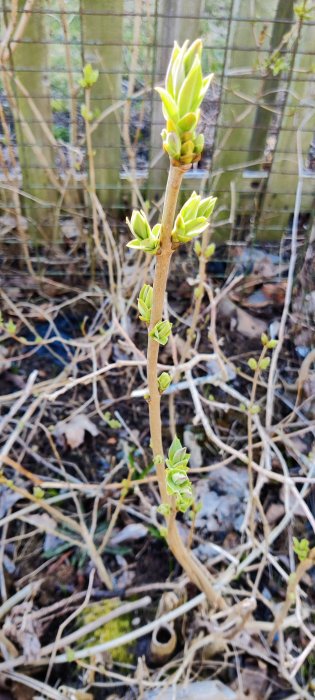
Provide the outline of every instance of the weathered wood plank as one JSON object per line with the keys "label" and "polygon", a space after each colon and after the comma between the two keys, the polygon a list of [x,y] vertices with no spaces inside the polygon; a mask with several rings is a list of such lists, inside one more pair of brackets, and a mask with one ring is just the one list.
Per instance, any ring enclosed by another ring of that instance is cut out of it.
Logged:
{"label": "weathered wood plank", "polygon": [[[10,78],[10,92],[14,97],[10,104],[14,106],[15,125],[19,157],[22,175],[22,187],[26,193],[50,206],[45,206],[30,198],[23,198],[24,212],[29,221],[29,232],[35,236],[40,235],[51,242],[55,230],[53,212],[58,196],[56,185],[54,139],[49,137],[52,121],[52,114],[47,73],[49,64],[48,47],[45,43],[46,33],[45,15],[35,11],[47,9],[46,0],[35,0],[30,18],[20,42],[16,47],[12,55],[11,65],[14,71],[15,80]],[[19,0],[19,9],[23,10],[25,2]],[[46,123],[47,129],[42,128]]]}
{"label": "weathered wood plank", "polygon": [[[99,78],[92,90],[91,99],[91,111],[102,113],[121,98],[122,91],[121,86],[124,0],[106,0],[106,9],[103,0],[81,0],[81,15],[84,64],[91,64],[99,70]],[[93,133],[93,149],[95,153],[96,186],[98,197],[104,207],[114,207],[119,201],[121,157],[120,150],[121,143],[120,128],[120,111],[115,111],[103,120]],[[104,8],[108,14],[104,15]]]}
{"label": "weathered wood plank", "polygon": [[[298,45],[303,51],[296,53],[291,82],[289,88],[285,111],[268,181],[265,195],[261,204],[261,214],[257,227],[257,237],[269,239],[281,237],[291,223],[292,215],[294,210],[296,189],[299,175],[303,175],[303,193],[301,205],[301,213],[306,214],[312,211],[315,193],[315,172],[309,168],[309,153],[315,129],[314,99],[315,95],[314,68],[314,57],[312,53],[314,49],[314,27],[306,23],[301,30]],[[307,79],[313,79],[310,84]]]}
{"label": "weathered wood plank", "polygon": [[[247,165],[253,127],[259,129],[260,125],[255,124],[257,107],[262,99],[264,80],[263,62],[269,52],[272,33],[272,24],[279,0],[271,0],[267,3],[263,0],[256,0],[249,4],[247,0],[234,0],[233,5],[225,68],[225,76],[223,81],[220,111],[211,171],[211,190],[219,196],[218,219],[223,225],[219,230],[220,238],[230,238],[233,215],[232,235],[236,236],[239,223],[239,193],[247,189],[244,185],[243,172]],[[261,161],[261,154],[255,163],[259,169]],[[236,205],[236,210],[232,212],[232,203]],[[233,187],[234,197],[230,196]],[[262,129],[265,133],[265,123]]]}

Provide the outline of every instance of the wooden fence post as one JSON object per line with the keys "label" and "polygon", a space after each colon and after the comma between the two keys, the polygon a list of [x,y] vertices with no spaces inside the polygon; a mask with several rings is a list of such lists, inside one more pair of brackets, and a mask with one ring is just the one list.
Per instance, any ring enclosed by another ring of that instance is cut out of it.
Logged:
{"label": "wooden fence post", "polygon": [[[266,187],[265,193],[261,206],[261,213],[257,226],[257,238],[281,238],[291,224],[294,209],[297,184],[299,175],[303,177],[303,193],[301,205],[301,214],[311,214],[314,206],[315,184],[315,170],[308,167],[310,147],[314,137],[315,127],[315,119],[314,106],[315,90],[310,89],[309,79],[314,73],[314,57],[312,53],[314,45],[314,27],[310,24],[305,23],[302,27],[298,43],[292,74],[291,82],[288,86],[288,93],[284,117],[282,121],[281,128]],[[265,231],[269,232],[266,237]]]}
{"label": "wooden fence post", "polygon": [[[91,101],[92,111],[101,113],[120,99],[122,94],[121,83],[123,44],[123,24],[124,0],[81,0],[81,14],[84,64],[92,63],[93,68],[99,69],[99,77],[96,85],[92,88]],[[105,118],[94,131],[92,141],[95,154],[96,186],[98,197],[104,207],[114,207],[119,201],[121,156],[120,111],[115,111]]]}
{"label": "wooden fence post", "polygon": [[[23,198],[23,209],[29,221],[29,231],[34,237],[41,236],[51,243],[55,230],[53,213],[58,197],[58,179],[55,173],[55,160],[54,139],[51,133],[52,113],[49,92],[48,69],[48,46],[45,42],[45,15],[43,11],[47,8],[45,0],[35,0],[25,31],[13,53],[11,63],[15,76],[9,80],[9,88],[12,95],[11,103],[14,113],[17,143],[22,176],[22,186],[25,193],[41,201],[26,197]],[[23,10],[25,2],[19,0],[19,10]]]}
{"label": "wooden fence post", "polygon": [[[166,72],[174,41],[182,44],[185,39],[194,40],[200,35],[200,16],[203,10],[204,0],[182,0],[179,4],[178,0],[157,0],[156,31],[156,46],[155,65],[153,75],[153,86],[160,84]],[[162,114],[161,101],[158,95],[154,91],[151,126],[150,158],[148,182],[147,186],[148,198],[152,200],[160,199],[166,183],[168,159],[162,150],[161,132],[165,122]]]}
{"label": "wooden fence post", "polygon": [[[212,180],[210,189],[218,195],[218,222],[222,221],[222,228],[219,228],[220,238],[230,238],[231,230],[236,234],[239,219],[245,215],[241,208],[239,195],[244,189],[243,173],[248,164],[248,154],[250,147],[252,132],[255,125],[256,110],[262,98],[264,79],[262,64],[268,53],[272,33],[271,24],[277,8],[278,0],[271,0],[267,3],[263,0],[256,0],[249,4],[247,0],[233,0],[232,15],[222,90],[220,113],[218,117],[219,124],[216,135],[212,165]],[[261,153],[256,168],[260,166]],[[252,13],[249,17],[249,9]]]}

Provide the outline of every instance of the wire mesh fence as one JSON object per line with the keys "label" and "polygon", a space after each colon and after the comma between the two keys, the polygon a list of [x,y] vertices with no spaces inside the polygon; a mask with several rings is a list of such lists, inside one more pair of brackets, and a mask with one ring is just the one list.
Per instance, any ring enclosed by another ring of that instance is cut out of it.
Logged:
{"label": "wire mesh fence", "polygon": [[[153,212],[159,208],[166,177],[166,157],[162,151],[160,134],[163,123],[160,100],[153,87],[162,81],[174,41],[203,37],[205,72],[213,71],[215,76],[203,105],[201,120],[205,141],[204,157],[185,177],[185,190],[210,190],[220,197],[214,225],[219,240],[278,241],[291,224],[297,183],[302,177],[301,222],[304,231],[311,223],[314,207],[315,146],[314,140],[315,122],[314,109],[315,21],[307,3],[296,4],[293,0],[252,0],[78,0],[1,0],[1,48],[0,124],[1,205],[2,215],[16,217],[20,237],[56,241],[61,237],[60,220],[75,219],[78,226],[90,214],[92,185],[104,210],[121,222],[128,207],[140,204]],[[88,97],[80,85],[83,67],[88,64],[99,71],[99,76]]]}

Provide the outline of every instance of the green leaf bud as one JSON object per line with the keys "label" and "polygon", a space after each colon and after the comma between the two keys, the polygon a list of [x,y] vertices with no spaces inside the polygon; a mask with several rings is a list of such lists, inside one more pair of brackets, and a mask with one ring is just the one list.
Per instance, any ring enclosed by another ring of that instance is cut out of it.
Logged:
{"label": "green leaf bud", "polygon": [[181,149],[180,154],[185,156],[188,155],[192,155],[194,152],[194,143],[192,140],[188,140],[182,145]]}
{"label": "green leaf bud", "polygon": [[127,243],[127,247],[140,249],[147,253],[156,254],[160,245],[160,234],[161,224],[156,224],[151,231],[151,228],[145,214],[142,210],[140,211],[134,210],[130,221],[127,217],[126,221],[129,228],[135,239]]}
{"label": "green leaf bud", "polygon": [[194,501],[193,495],[183,495],[179,494],[176,499],[176,507],[180,512],[184,513],[193,505]]}
{"label": "green leaf bud", "polygon": [[293,539],[293,549],[297,556],[299,560],[300,561],[304,561],[308,557],[310,549],[310,545],[309,541],[305,538],[299,541],[295,536]]}
{"label": "green leaf bud", "polygon": [[165,503],[162,503],[158,506],[157,511],[157,512],[166,517],[170,515],[171,511],[171,507],[169,504]]}
{"label": "green leaf bud", "polygon": [[8,333],[11,335],[15,335],[17,331],[17,327],[15,322],[11,319],[9,319],[9,321],[4,324],[4,327],[7,333]]}
{"label": "green leaf bud", "polygon": [[170,375],[166,372],[162,372],[162,373],[158,378],[158,388],[161,395],[168,388],[171,383],[172,380]]}
{"label": "green leaf bud", "polygon": [[79,81],[80,86],[84,88],[84,89],[91,88],[97,81],[99,76],[99,72],[97,69],[93,69],[91,65],[92,64],[86,64],[83,69],[83,76]]}
{"label": "green leaf bud", "polygon": [[198,208],[201,200],[201,197],[194,191],[189,198],[182,207],[180,211],[180,216],[183,218],[184,222],[188,222],[196,217],[198,212]]}
{"label": "green leaf bud", "polygon": [[81,115],[84,120],[88,122],[91,122],[93,119],[93,112],[89,110],[85,104],[82,104],[81,107]]}
{"label": "green leaf bud", "polygon": [[261,359],[259,363],[259,369],[261,370],[265,370],[269,367],[270,363],[270,358],[268,357],[264,357],[266,358]]}
{"label": "green leaf bud", "polygon": [[197,239],[194,244],[194,250],[197,256],[199,257],[201,254],[202,250],[200,242]]}
{"label": "green leaf bud", "polygon": [[162,131],[163,146],[170,158],[180,163],[189,165],[199,159],[204,146],[204,138],[202,134],[196,136],[195,129],[200,117],[200,105],[209,86],[212,76],[203,77],[201,63],[202,43],[201,39],[197,39],[190,46],[187,39],[181,47],[175,42],[166,74],[165,87],[157,87],[156,89],[161,98],[163,114],[167,123],[167,133],[175,132],[180,138],[182,148],[178,150],[178,142],[173,139],[169,142],[164,130]]}
{"label": "green leaf bud", "polygon": [[194,295],[195,299],[198,299],[202,297],[203,293],[203,286],[201,285],[197,287],[196,287],[194,291]]}
{"label": "green leaf bud", "polygon": [[166,474],[166,485],[167,493],[170,495],[182,494],[183,495],[190,495],[191,491],[191,485],[188,477],[186,471],[177,468],[175,469],[166,469],[165,476]]}
{"label": "green leaf bud", "polygon": [[45,491],[40,487],[39,486],[35,486],[33,489],[33,495],[34,495],[36,499],[43,499],[45,495]]}
{"label": "green leaf bud", "polygon": [[250,359],[249,357],[248,363],[247,363],[250,369],[254,371],[257,369],[258,365],[258,364],[255,358],[251,357]]}
{"label": "green leaf bud", "polygon": [[179,159],[181,152],[181,141],[178,135],[174,132],[168,132],[163,144],[164,149],[172,159]]}
{"label": "green leaf bud", "polygon": [[261,336],[261,342],[263,346],[266,346],[267,345],[269,340],[267,335],[266,333],[262,333]]}
{"label": "green leaf bud", "polygon": [[205,251],[205,255],[206,259],[208,259],[212,257],[214,255],[216,247],[214,243],[212,243],[208,245]]}
{"label": "green leaf bud", "polygon": [[144,283],[139,296],[138,301],[139,319],[149,324],[150,322],[151,313],[153,298],[153,287]]}
{"label": "green leaf bud", "polygon": [[127,218],[127,223],[130,229],[134,236],[140,240],[144,240],[150,237],[151,230],[145,214],[142,210],[140,211],[134,210],[132,214],[131,221]]}
{"label": "green leaf bud", "polygon": [[175,436],[169,449],[168,454],[168,458],[166,462],[167,467],[171,469],[175,467],[177,468],[188,469],[188,463],[190,456],[185,447],[182,446],[181,442],[177,436]]}
{"label": "green leaf bud", "polygon": [[150,337],[152,337],[155,341],[164,346],[167,342],[171,332],[172,324],[168,321],[159,321],[149,333]]}
{"label": "green leaf bud", "polygon": [[159,533],[162,538],[167,539],[167,529],[166,527],[162,527],[159,529]]}
{"label": "green leaf bud", "polygon": [[278,344],[278,339],[270,339],[267,344],[268,349],[274,349]]}
{"label": "green leaf bud", "polygon": [[200,155],[204,148],[204,135],[202,134],[198,134],[194,141],[194,148],[195,154]]}

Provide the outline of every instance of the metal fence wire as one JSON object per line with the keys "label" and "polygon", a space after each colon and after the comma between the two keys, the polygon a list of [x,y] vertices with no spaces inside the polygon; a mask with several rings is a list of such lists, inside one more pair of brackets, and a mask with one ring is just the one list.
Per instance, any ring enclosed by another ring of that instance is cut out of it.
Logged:
{"label": "metal fence wire", "polygon": [[[160,133],[163,123],[160,100],[153,88],[162,81],[174,41],[204,37],[204,71],[213,71],[215,76],[203,105],[201,123],[206,138],[203,158],[185,178],[184,188],[215,192],[219,199],[214,225],[220,240],[258,240],[277,241],[290,228],[298,180],[303,179],[301,217],[304,229],[310,225],[314,209],[315,145],[315,18],[311,3],[291,0],[189,0],[19,0],[1,0],[0,93],[0,199],[2,227],[5,231],[9,218],[19,216],[30,237],[54,241],[61,235],[58,222],[88,217],[90,207],[89,186],[93,176],[99,202],[109,214],[121,221],[127,208],[143,201],[150,208],[159,206],[166,180],[167,162],[162,150]],[[98,81],[91,89],[88,102],[79,81],[86,63],[99,71]]]}

